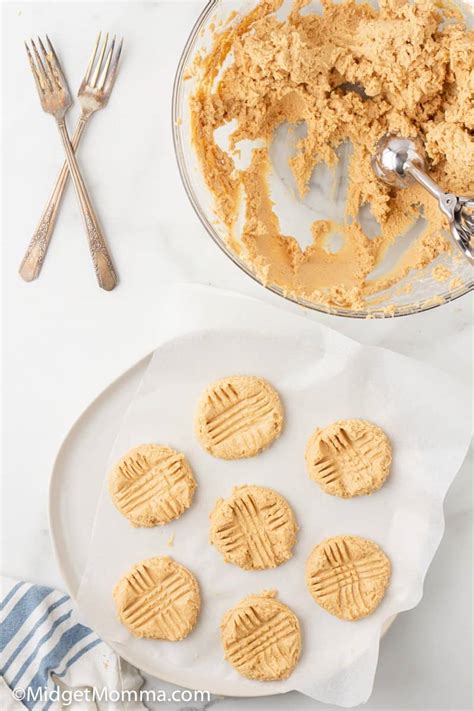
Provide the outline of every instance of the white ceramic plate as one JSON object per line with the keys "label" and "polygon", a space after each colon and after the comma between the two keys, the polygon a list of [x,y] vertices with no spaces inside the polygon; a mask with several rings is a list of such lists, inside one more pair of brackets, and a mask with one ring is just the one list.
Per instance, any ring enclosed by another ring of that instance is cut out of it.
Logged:
{"label": "white ceramic plate", "polygon": [[[150,359],[151,353],[127,371],[100,394],[83,413],[71,429],[61,447],[56,460],[50,483],[49,506],[50,527],[55,555],[69,594],[75,600],[84,569],[97,503],[103,483],[103,474],[107,466],[107,461],[123,415],[138,387]],[[151,655],[129,650],[126,644],[109,642],[121,657],[148,674],[177,685],[186,685],[178,672],[171,677],[156,665]],[[212,693],[222,693],[222,689],[209,688],[204,679],[196,688],[206,688]],[[255,696],[275,693],[263,689],[255,689]],[[383,631],[383,635],[395,618],[386,621]],[[237,686],[231,695],[242,695]]]}

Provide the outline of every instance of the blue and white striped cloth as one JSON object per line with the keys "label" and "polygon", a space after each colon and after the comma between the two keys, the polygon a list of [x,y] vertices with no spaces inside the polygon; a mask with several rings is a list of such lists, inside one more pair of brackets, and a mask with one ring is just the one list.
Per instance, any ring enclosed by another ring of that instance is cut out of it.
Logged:
{"label": "blue and white striped cloth", "polygon": [[[96,688],[112,690],[139,689],[144,681],[135,669],[126,663],[88,627],[78,621],[69,596],[48,587],[2,578],[0,596],[0,677],[4,680],[0,687],[0,706],[1,710],[24,708],[46,711],[62,707],[49,699],[48,693],[58,686],[69,689]],[[11,694],[14,689],[17,701]],[[19,703],[23,691],[25,696]]]}

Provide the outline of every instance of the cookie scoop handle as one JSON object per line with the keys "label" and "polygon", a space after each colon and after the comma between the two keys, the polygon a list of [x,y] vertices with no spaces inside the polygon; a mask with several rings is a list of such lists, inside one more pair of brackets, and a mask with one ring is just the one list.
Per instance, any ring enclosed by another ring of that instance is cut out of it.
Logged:
{"label": "cookie scoop handle", "polygon": [[424,148],[419,138],[408,138],[387,134],[382,137],[378,143],[372,161],[372,167],[377,177],[390,186],[402,189],[416,181],[436,199],[442,212],[448,220],[450,232],[453,241],[470,263],[474,265],[474,198],[466,198],[444,191],[426,172],[426,165]]}
{"label": "cookie scoop handle", "polygon": [[440,209],[448,219],[451,236],[468,261],[474,265],[474,198],[465,198],[446,192],[426,173],[409,160],[404,165],[404,171],[425,188],[431,195],[437,199]]}

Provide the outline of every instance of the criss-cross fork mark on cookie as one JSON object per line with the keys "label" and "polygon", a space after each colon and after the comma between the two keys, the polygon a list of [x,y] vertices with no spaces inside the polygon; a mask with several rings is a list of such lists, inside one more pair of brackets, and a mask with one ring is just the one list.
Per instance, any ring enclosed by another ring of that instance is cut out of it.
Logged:
{"label": "criss-cross fork mark on cookie", "polygon": [[127,581],[134,592],[139,595],[149,592],[154,586],[155,582],[148,568],[144,565],[140,565],[127,577]]}
{"label": "criss-cross fork mark on cookie", "polygon": [[176,605],[182,599],[192,594],[192,590],[189,581],[179,570],[173,570],[160,580],[155,581],[149,569],[142,565],[126,579],[137,597],[123,611],[124,622],[137,631],[142,628],[153,619],[154,626],[158,628],[163,637],[169,637],[173,638],[181,636],[185,631],[186,625],[179,610]]}
{"label": "criss-cross fork mark on cookie", "polygon": [[282,506],[278,501],[272,503],[259,508],[264,522],[265,528],[271,532],[274,532],[288,524],[289,520],[289,516],[287,508]]}
{"label": "criss-cross fork mark on cookie", "polygon": [[[174,453],[163,458],[154,464],[150,464],[146,458],[140,453],[134,457],[130,457],[118,468],[125,477],[127,481],[117,494],[117,501],[124,513],[131,513],[153,498],[160,504],[166,516],[174,517],[183,512],[183,504],[177,499],[176,494],[179,484],[186,476],[182,457]],[[127,476],[126,472],[135,472],[133,477]]]}
{"label": "criss-cross fork mark on cookie", "polygon": [[255,566],[264,568],[276,566],[276,559],[270,534],[288,522],[288,513],[276,502],[264,507],[259,508],[253,496],[248,493],[236,496],[232,504],[234,519],[217,530],[217,538],[224,551],[229,554],[234,553],[237,549],[245,547],[248,551]]}
{"label": "criss-cross fork mark on cookie", "polygon": [[[299,634],[293,623],[291,614],[284,610],[279,610],[264,621],[252,605],[243,610],[239,610],[235,615],[235,624],[239,639],[227,645],[227,656],[230,662],[237,668],[243,668],[249,662],[258,657],[261,665],[266,666],[272,671],[282,662],[287,663],[285,658],[289,651],[290,656],[298,644]],[[286,651],[282,651],[282,643],[285,643]]]}
{"label": "criss-cross fork mark on cookie", "polygon": [[334,433],[328,434],[322,437],[319,445],[320,453],[314,462],[315,472],[324,484],[332,484],[339,480],[347,472],[358,474],[370,479],[370,471],[373,464],[381,457],[381,453],[377,446],[373,433],[363,429],[357,436],[351,437],[345,428],[341,427]]}
{"label": "criss-cross fork mark on cookie", "polygon": [[252,395],[241,398],[232,384],[228,382],[227,386],[217,386],[208,396],[208,401],[218,412],[206,420],[206,429],[213,445],[218,445],[236,436],[240,436],[246,445],[252,447],[257,444],[260,437],[259,426],[274,410],[267,393],[263,389]]}
{"label": "criss-cross fork mark on cookie", "polygon": [[131,481],[147,473],[151,469],[147,459],[142,453],[137,453],[135,457],[127,457],[118,468],[123,477]]}
{"label": "criss-cross fork mark on cookie", "polygon": [[343,539],[340,543],[336,542],[328,544],[323,551],[330,568],[317,571],[310,576],[310,583],[311,591],[320,599],[337,594],[341,605],[346,605],[360,613],[368,610],[368,606],[364,598],[363,590],[365,584],[384,575],[386,571],[385,563],[377,553],[358,559],[354,559],[346,542]]}

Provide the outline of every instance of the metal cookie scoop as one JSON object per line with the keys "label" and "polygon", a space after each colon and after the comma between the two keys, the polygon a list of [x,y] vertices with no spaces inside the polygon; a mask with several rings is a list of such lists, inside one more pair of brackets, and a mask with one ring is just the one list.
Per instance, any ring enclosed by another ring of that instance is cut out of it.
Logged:
{"label": "metal cookie scoop", "polygon": [[470,262],[474,265],[474,197],[462,197],[443,191],[441,187],[431,179],[425,171],[425,156],[423,148],[419,140],[403,138],[391,135],[387,135],[382,138],[378,144],[376,153],[372,160],[372,164],[375,174],[382,180],[388,184],[400,188],[406,187],[415,180],[423,186],[431,195],[437,199],[441,210],[448,219],[451,235],[456,244]]}

